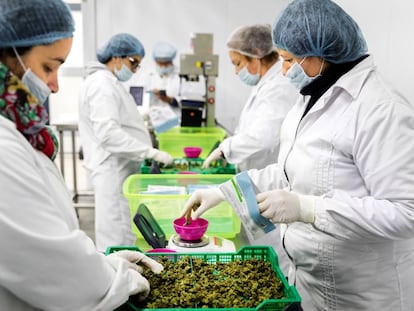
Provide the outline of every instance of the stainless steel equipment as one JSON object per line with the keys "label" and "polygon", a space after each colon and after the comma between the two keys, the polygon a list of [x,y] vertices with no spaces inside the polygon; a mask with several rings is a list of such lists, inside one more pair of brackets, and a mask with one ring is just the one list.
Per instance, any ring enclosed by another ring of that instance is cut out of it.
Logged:
{"label": "stainless steel equipment", "polygon": [[215,80],[218,75],[218,55],[213,54],[213,34],[203,33],[193,33],[191,36],[191,46],[193,50],[193,54],[180,54],[180,77],[190,81],[198,81],[200,76],[204,76],[206,85],[206,93],[203,101],[196,101],[188,99],[182,101],[182,111],[181,126],[200,126],[204,125],[208,127],[212,127],[216,125],[215,120],[215,95],[216,89],[215,84]]}

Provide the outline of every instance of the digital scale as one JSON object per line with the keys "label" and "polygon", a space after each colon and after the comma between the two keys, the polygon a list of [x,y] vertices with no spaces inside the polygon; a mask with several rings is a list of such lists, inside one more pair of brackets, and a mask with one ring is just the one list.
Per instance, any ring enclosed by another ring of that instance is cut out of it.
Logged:
{"label": "digital scale", "polygon": [[194,241],[189,241],[183,240],[177,235],[172,235],[169,240],[166,248],[180,252],[234,252],[236,251],[234,243],[232,241],[219,237],[211,237],[204,235],[200,240]]}
{"label": "digital scale", "polygon": [[210,252],[236,252],[235,244],[232,241],[219,237],[204,235],[201,239],[193,241],[183,240],[176,234],[173,234],[167,242],[165,234],[145,204],[140,204],[140,205],[134,218],[134,222],[148,244],[155,249],[162,251],[162,249],[188,253],[199,252],[203,253]]}

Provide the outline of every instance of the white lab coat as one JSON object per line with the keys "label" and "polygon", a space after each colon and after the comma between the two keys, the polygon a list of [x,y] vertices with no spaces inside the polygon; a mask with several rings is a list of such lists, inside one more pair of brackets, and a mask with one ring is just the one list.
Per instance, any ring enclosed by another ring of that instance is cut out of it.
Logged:
{"label": "white lab coat", "polygon": [[315,221],[314,225],[297,222],[288,225],[282,230],[285,249],[292,259],[289,281],[296,286],[303,300],[304,310],[414,310],[414,153],[412,148],[414,133],[414,111],[412,105],[391,91],[374,66],[372,57],[368,57],[337,81],[316,103],[301,121],[307,98],[300,101],[288,114],[282,127],[279,163],[258,171],[250,170],[249,175],[260,192],[280,187],[284,178],[283,168],[286,173],[291,190],[296,193],[317,196]]}
{"label": "white lab coat", "polygon": [[124,302],[137,286],[137,274],[126,266],[124,260],[106,257],[96,251],[93,241],[79,228],[75,211],[72,204],[71,196],[59,171],[53,162],[42,153],[34,149],[10,121],[0,116],[0,187],[1,191],[0,212],[0,310],[26,311],[35,310],[71,311],[112,310]]}
{"label": "white lab coat", "polygon": [[[279,150],[279,145],[280,127],[288,111],[292,108],[299,96],[299,92],[281,73],[281,62],[279,61],[269,69],[256,86],[254,86],[248,99],[241,113],[238,125],[233,136],[224,139],[220,146],[228,162],[237,165],[238,170],[242,171],[254,168],[260,169],[277,161]],[[254,245],[271,245],[278,254],[280,267],[286,275],[289,267],[289,261],[281,245],[280,238],[280,229],[278,225],[276,229],[257,240],[248,237],[249,244]],[[241,230],[245,230],[243,225]]]}
{"label": "white lab coat", "polygon": [[276,162],[279,151],[279,145],[280,127],[287,113],[295,103],[299,96],[299,92],[281,73],[281,61],[279,61],[269,69],[256,86],[254,86],[248,99],[241,113],[234,135],[223,140],[220,147],[229,163],[236,164],[239,171],[244,171],[253,168],[261,169],[268,165]]}
{"label": "white lab coat", "polygon": [[[206,89],[205,88],[205,78],[202,76],[199,77],[199,81],[188,81],[180,78],[179,73],[175,71],[169,75],[165,76],[161,76],[154,70],[149,72],[136,75],[136,82],[131,81],[130,83],[134,83],[136,85],[140,85],[144,86],[145,90],[150,92],[154,89],[165,90],[167,95],[176,99],[178,103],[183,99],[205,100]],[[163,107],[167,104],[152,94],[150,94],[150,107]],[[173,109],[181,118],[181,112],[180,108],[174,107]]]}
{"label": "white lab coat", "polygon": [[146,157],[151,158],[153,150],[149,133],[143,119],[137,109],[133,97],[116,78],[104,65],[97,63],[90,63],[87,68],[89,74],[81,87],[79,99],[79,126],[80,138],[84,154],[84,166],[89,169],[95,196],[95,239],[98,250],[105,251],[106,247],[114,245],[134,244],[136,238],[132,231],[129,205],[127,199],[122,196],[122,184],[129,175],[138,173],[141,162]]}
{"label": "white lab coat", "polygon": [[[180,78],[178,73],[174,72],[167,76],[160,76],[157,72],[152,72],[145,77],[146,81],[146,87],[150,92],[154,89],[162,90],[166,90],[166,94],[170,97],[177,98],[175,99],[179,100],[180,88]],[[161,101],[155,96],[151,93],[150,100],[150,106],[162,106],[167,104]]]}

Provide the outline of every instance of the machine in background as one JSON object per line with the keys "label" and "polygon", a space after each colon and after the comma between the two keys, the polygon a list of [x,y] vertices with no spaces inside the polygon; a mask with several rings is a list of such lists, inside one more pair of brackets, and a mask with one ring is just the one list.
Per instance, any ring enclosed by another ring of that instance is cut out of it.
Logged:
{"label": "machine in background", "polygon": [[196,33],[191,35],[191,45],[193,50],[193,54],[180,54],[180,70],[179,75],[187,81],[198,81],[200,76],[205,77],[206,89],[206,94],[203,101],[183,98],[181,101],[182,116],[181,114],[181,126],[187,126],[198,127],[203,126],[212,127],[216,126],[215,119],[215,80],[218,75],[218,55],[213,54],[213,34],[201,33]]}

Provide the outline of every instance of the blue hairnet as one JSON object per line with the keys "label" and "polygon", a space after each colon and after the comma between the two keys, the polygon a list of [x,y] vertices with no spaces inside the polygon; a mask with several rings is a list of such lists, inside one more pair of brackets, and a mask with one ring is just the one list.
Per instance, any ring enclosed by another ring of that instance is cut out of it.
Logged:
{"label": "blue hairnet", "polygon": [[152,55],[155,61],[172,61],[176,56],[177,50],[174,46],[167,42],[159,42],[154,46]]}
{"label": "blue hairnet", "polygon": [[343,9],[333,2],[329,0],[295,0],[288,5],[278,16],[273,26],[273,41],[277,48],[285,50],[298,57],[313,56],[318,56],[330,62],[338,64],[353,61],[367,53],[367,45],[362,33],[358,25]]}
{"label": "blue hairnet", "polygon": [[120,33],[111,37],[97,52],[97,59],[102,63],[106,63],[113,57],[119,57],[126,56],[139,55],[142,59],[145,55],[145,51],[143,46],[141,42],[134,36],[130,34],[126,33]]}
{"label": "blue hairnet", "polygon": [[270,25],[266,24],[255,24],[257,25],[246,26],[242,26],[235,29],[229,37],[227,41],[227,46],[229,50],[238,52],[240,54],[255,58],[262,58],[270,53],[275,50],[272,40],[272,29]]}
{"label": "blue hairnet", "polygon": [[72,37],[74,30],[74,22],[69,8],[62,0],[0,0],[0,48],[13,47],[29,47],[49,44],[61,39]]}

